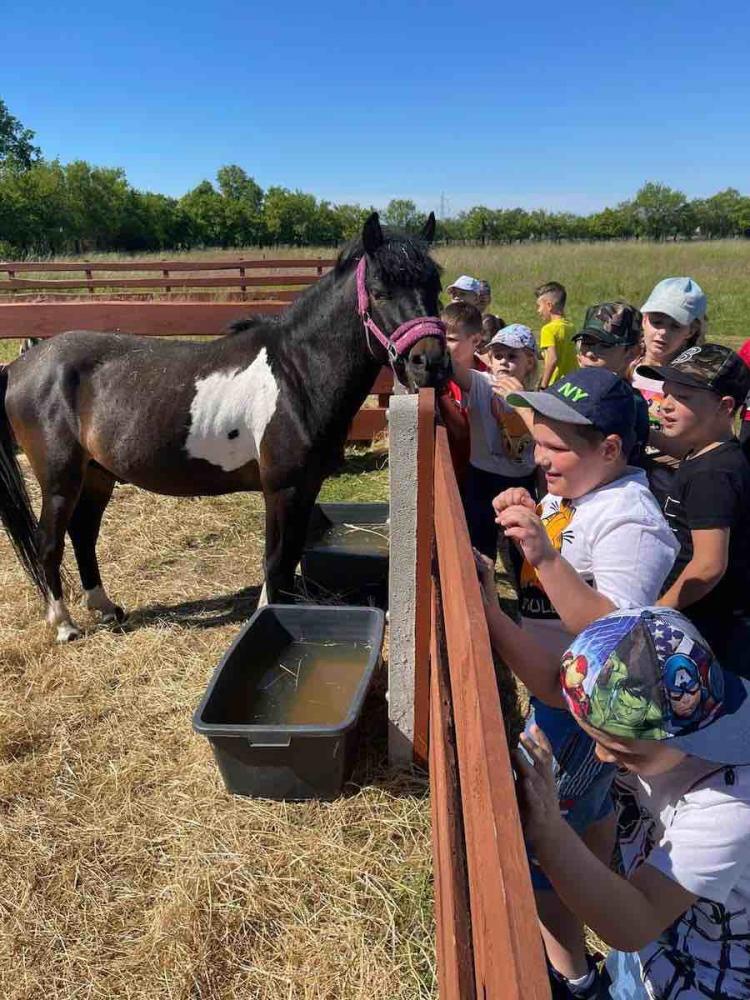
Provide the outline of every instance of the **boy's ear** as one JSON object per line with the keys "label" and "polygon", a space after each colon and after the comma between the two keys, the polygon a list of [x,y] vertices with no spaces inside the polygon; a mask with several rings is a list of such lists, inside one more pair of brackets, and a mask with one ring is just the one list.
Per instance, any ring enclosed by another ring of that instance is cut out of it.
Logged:
{"label": "boy's ear", "polygon": [[622,440],[618,434],[610,434],[602,441],[603,457],[607,460],[613,462],[617,460],[624,455],[623,444]]}
{"label": "boy's ear", "polygon": [[727,416],[732,417],[738,407],[738,405],[734,398],[730,396],[722,396],[720,402],[720,408]]}

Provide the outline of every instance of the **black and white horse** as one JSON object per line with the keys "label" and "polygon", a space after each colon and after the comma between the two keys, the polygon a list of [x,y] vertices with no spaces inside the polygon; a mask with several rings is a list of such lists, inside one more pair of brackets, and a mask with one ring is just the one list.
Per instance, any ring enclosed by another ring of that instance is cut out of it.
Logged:
{"label": "black and white horse", "polygon": [[[448,376],[449,364],[438,321],[412,322],[418,317],[435,317],[439,309],[440,271],[427,251],[434,232],[434,216],[416,239],[382,230],[375,213],[365,223],[361,238],[343,249],[334,268],[277,318],[255,318],[237,323],[228,335],[210,342],[183,342],[121,334],[75,331],[59,335],[18,358],[0,374],[0,516],[27,571],[47,601],[47,618],[61,642],[80,636],[62,597],[60,569],[66,531],[72,542],[88,607],[114,622],[124,616],[102,587],[96,552],[100,524],[116,481],[131,483],[157,493],[179,496],[211,495],[261,489],[266,503],[265,573],[268,599],[277,600],[291,593],[311,510],[323,480],[340,462],[349,424],[367,395],[381,366],[391,361],[398,378],[412,388],[438,384]],[[14,453],[14,440],[26,454],[41,487],[42,507],[37,525]],[[397,331],[412,330],[404,351],[388,350],[378,341],[382,330]]]}

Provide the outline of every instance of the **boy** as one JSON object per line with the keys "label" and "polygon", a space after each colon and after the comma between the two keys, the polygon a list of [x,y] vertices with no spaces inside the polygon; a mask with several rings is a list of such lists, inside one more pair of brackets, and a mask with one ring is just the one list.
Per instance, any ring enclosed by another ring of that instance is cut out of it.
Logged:
{"label": "boy", "polygon": [[590,625],[572,642],[564,660],[580,664],[573,673],[551,660],[537,659],[536,691],[542,698],[564,702],[578,725],[595,740],[598,758],[619,766],[616,788],[619,815],[618,841],[625,874],[619,875],[594,855],[561,816],[557,804],[551,747],[539,728],[521,739],[527,756],[517,752],[515,761],[524,829],[536,859],[571,912],[613,948],[606,962],[609,992],[597,992],[596,971],[589,972],[588,996],[669,1000],[747,998],[750,993],[750,716],[750,684],[722,669],[692,623],[671,609],[650,608],[612,614]]}
{"label": "boy", "polygon": [[540,388],[545,389],[578,367],[575,349],[572,340],[574,325],[565,319],[566,290],[562,284],[552,281],[539,286],[535,291],[537,313],[541,317],[543,324],[540,333],[540,346],[544,360],[544,364]]}
{"label": "boy", "polygon": [[[446,342],[453,363],[463,369],[484,370],[484,365],[476,356],[476,351],[480,348],[483,337],[482,317],[476,307],[467,302],[456,300],[447,306],[440,315],[446,327]],[[458,483],[462,484],[465,478],[470,456],[470,438],[469,417],[462,390],[455,380],[451,378],[438,392],[437,404],[447,431],[452,460]]]}
{"label": "boy", "polygon": [[[604,368],[627,380],[630,368],[639,355],[642,332],[642,314],[631,305],[622,301],[613,301],[591,306],[586,312],[583,327],[572,339],[578,350],[578,365],[583,368]],[[629,464],[640,464],[640,457],[648,442],[649,434],[649,406],[639,391],[633,389],[636,411],[636,445],[629,458]]]}
{"label": "boy", "polygon": [[645,368],[645,377],[665,380],[661,407],[662,433],[686,455],[675,474],[664,504],[664,512],[680,544],[680,552],[659,603],[682,610],[704,634],[725,668],[750,677],[750,524],[747,517],[750,506],[750,467],[733,432],[734,418],[750,390],[750,371],[735,352],[718,343],[691,347],[669,365]]}
{"label": "boy", "polygon": [[498,332],[487,347],[491,375],[466,368],[453,356],[454,379],[464,394],[468,408],[471,440],[471,454],[463,491],[463,498],[469,532],[473,546],[493,560],[497,552],[497,527],[494,520],[492,501],[496,494],[511,487],[521,487],[536,494],[535,465],[531,435],[524,421],[493,389],[493,378],[501,373],[512,376],[522,387],[536,369],[537,357],[536,342],[529,328],[520,324],[512,324]]}
{"label": "boy", "polygon": [[[558,662],[573,636],[596,619],[616,609],[653,604],[679,548],[648,488],[644,471],[627,467],[627,456],[635,441],[635,409],[632,390],[623,380],[605,369],[583,368],[546,391],[509,393],[510,405],[532,408],[536,459],[545,475],[548,492],[538,507],[523,490],[508,490],[493,501],[498,522],[523,553],[520,605],[521,629],[495,609],[505,627],[490,627],[494,650],[534,693],[533,675],[539,647]],[[551,741],[558,766],[558,796],[568,822],[604,860],[611,856],[614,834],[609,795],[613,768],[596,760],[593,743],[566,712],[533,699],[534,716]],[[533,878],[545,945],[551,966],[568,979],[575,980],[588,975],[582,924],[570,915],[540,871],[534,869]]]}
{"label": "boy", "polygon": [[466,275],[461,275],[450,285],[446,289],[451,297],[451,303],[462,301],[472,305],[478,308],[481,297],[482,289],[482,282],[474,277]]}

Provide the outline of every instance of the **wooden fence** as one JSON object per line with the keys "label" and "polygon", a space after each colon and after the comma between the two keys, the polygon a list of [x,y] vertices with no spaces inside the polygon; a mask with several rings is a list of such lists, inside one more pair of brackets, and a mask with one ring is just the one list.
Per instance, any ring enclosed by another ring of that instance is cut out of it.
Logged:
{"label": "wooden fence", "polygon": [[[127,332],[144,335],[171,336],[214,336],[223,334],[231,323],[250,314],[273,314],[279,312],[334,265],[335,260],[318,258],[260,259],[229,258],[216,260],[55,262],[0,262],[0,339],[53,336],[66,330],[79,329]],[[372,391],[372,397],[354,419],[348,438],[354,441],[370,441],[385,429],[388,400],[393,387],[390,369],[383,369]]]}
{"label": "wooden fence", "polygon": [[[514,783],[484,610],[468,532],[450,456],[445,428],[434,426],[434,398],[431,391],[423,391],[419,415],[431,411],[432,420],[421,419],[418,428],[418,449],[432,454],[419,465],[419,517],[430,511],[430,530],[417,535],[422,561],[431,548],[432,559],[417,580],[417,608],[430,608],[430,656],[427,668],[419,657],[415,682],[415,750],[429,737],[429,750],[438,976],[441,1000],[548,1000],[550,992],[515,794]],[[428,668],[429,679],[418,675]]]}

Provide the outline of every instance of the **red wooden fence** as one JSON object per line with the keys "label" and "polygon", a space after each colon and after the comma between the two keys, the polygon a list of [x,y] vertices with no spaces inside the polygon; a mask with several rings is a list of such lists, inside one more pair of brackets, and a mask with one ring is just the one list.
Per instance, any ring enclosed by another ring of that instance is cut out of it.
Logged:
{"label": "red wooden fence", "polygon": [[[424,476],[433,465],[434,551],[432,578],[427,584],[418,578],[417,607],[431,607],[429,698],[429,757],[435,873],[436,928],[439,985],[441,1000],[549,1000],[550,992],[521,828],[494,667],[477,574],[444,427],[421,426],[419,436],[429,433],[434,449],[434,462],[424,464]],[[427,733],[415,734],[415,748]],[[417,691],[425,687],[424,679],[416,683]]]}

